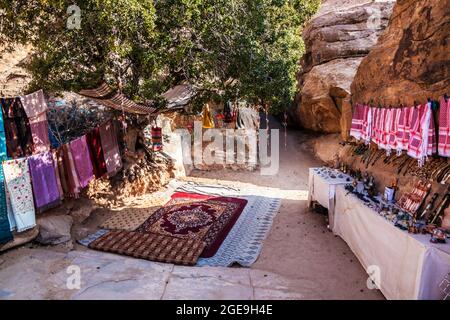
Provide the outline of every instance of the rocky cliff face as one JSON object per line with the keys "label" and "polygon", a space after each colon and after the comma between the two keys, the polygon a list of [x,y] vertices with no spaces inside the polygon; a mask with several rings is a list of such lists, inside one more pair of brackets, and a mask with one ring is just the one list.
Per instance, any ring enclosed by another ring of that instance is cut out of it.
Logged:
{"label": "rocky cliff face", "polygon": [[424,102],[428,97],[436,98],[450,91],[450,0],[398,0],[388,27],[368,56],[362,61],[351,88],[353,101],[366,102],[372,99],[376,102],[391,104],[403,103],[410,104]]}
{"label": "rocky cliff face", "polygon": [[17,45],[13,49],[0,46],[0,95],[7,96],[13,96],[24,93],[23,91],[31,81],[31,77],[23,67],[23,64],[29,56],[32,47],[27,46]]}
{"label": "rocky cliff face", "polygon": [[361,61],[369,52],[388,23],[395,1],[333,0],[324,1],[319,11],[305,29],[303,35],[307,51],[302,61],[302,73],[299,77],[299,95],[296,101],[294,115],[296,121],[304,128],[327,133],[341,132],[341,127],[348,125],[348,115],[351,111],[350,97],[350,87]]}

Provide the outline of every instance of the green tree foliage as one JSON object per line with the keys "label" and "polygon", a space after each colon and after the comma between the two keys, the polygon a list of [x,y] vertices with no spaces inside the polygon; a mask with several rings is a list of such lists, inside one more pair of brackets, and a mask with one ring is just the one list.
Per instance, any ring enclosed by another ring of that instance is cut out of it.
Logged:
{"label": "green tree foliage", "polygon": [[[296,89],[296,76],[299,70],[298,62],[304,51],[301,30],[304,23],[318,8],[320,0],[76,0],[0,0],[0,43],[28,42],[32,44],[35,52],[28,66],[33,75],[34,86],[56,91],[61,90],[76,90],[94,86],[103,80],[113,85],[123,82],[125,93],[136,100],[154,99],[167,89],[181,82],[188,82],[199,88],[198,103],[214,97],[223,100],[240,98],[271,107],[275,112],[290,104]],[[74,3],[81,8],[81,28],[70,30],[65,26],[68,18],[67,7]]]}

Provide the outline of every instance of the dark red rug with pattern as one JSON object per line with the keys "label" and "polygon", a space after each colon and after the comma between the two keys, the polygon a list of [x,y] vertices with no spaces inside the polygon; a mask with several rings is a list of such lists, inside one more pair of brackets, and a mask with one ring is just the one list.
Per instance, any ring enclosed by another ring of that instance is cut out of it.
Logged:
{"label": "dark red rug with pattern", "polygon": [[218,197],[187,193],[178,192],[173,194],[170,201],[163,207],[157,211],[142,224],[136,231],[140,232],[156,234],[173,237],[186,240],[188,239],[193,240],[203,241],[206,246],[200,257],[206,258],[211,257],[215,254],[247,204],[247,200],[229,197]]}

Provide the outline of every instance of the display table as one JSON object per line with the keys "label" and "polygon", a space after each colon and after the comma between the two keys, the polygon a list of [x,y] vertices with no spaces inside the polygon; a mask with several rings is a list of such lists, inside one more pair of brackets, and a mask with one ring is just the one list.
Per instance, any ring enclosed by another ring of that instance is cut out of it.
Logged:
{"label": "display table", "polygon": [[450,243],[442,244],[434,244],[430,242],[430,235],[411,234],[396,227],[389,221],[367,206],[353,194],[349,194],[342,185],[336,187],[336,201],[334,221],[331,227],[334,233],[344,239],[366,270],[371,266],[378,266],[380,273],[380,289],[387,299],[444,299],[445,295],[442,286],[446,277],[450,281]]}
{"label": "display table", "polygon": [[311,207],[313,201],[317,201],[319,204],[328,209],[329,225],[333,226],[335,203],[336,186],[351,183],[352,179],[347,175],[337,170],[324,167],[317,168],[309,168],[309,184],[308,203],[308,207]]}

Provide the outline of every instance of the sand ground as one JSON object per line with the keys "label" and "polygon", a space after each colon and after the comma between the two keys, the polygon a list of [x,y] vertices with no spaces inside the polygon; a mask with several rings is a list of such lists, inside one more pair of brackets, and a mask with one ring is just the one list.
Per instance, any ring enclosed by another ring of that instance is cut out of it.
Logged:
{"label": "sand ground", "polygon": [[[230,170],[210,171],[194,171],[188,179],[210,183],[216,180],[234,185],[259,187],[282,196],[282,204],[258,261],[250,268],[214,268],[184,267],[147,261],[93,251],[76,245],[72,251],[63,250],[59,247],[29,245],[0,254],[0,299],[385,299],[379,291],[366,289],[367,276],[363,268],[343,240],[335,236],[327,230],[325,217],[307,209],[306,192],[308,188],[308,167],[321,165],[307,148],[307,136],[297,131],[289,131],[286,150],[284,146],[284,138],[281,133],[280,170],[276,176],[261,176],[259,172],[239,172]],[[67,281],[70,274],[67,268],[75,265],[81,268],[81,285],[79,289],[67,289]]]}

